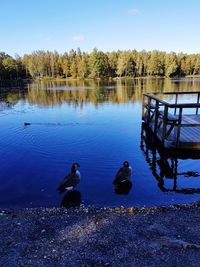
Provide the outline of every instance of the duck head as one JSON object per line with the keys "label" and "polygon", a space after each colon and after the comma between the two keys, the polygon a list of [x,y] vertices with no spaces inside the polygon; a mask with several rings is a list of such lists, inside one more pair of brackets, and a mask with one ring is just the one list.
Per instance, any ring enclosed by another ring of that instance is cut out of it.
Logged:
{"label": "duck head", "polygon": [[128,168],[129,166],[129,162],[128,161],[124,161],[123,164],[124,167]]}
{"label": "duck head", "polygon": [[81,166],[77,163],[73,163],[71,168],[71,172],[74,173],[76,173],[77,168]]}

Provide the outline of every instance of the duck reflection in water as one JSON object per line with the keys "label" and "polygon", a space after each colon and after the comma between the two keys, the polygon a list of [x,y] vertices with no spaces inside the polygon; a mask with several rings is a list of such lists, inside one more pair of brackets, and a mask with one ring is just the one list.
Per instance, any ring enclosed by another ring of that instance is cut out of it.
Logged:
{"label": "duck reflection in water", "polygon": [[[141,149],[145,155],[146,161],[149,165],[153,175],[159,183],[157,184],[161,191],[166,192],[174,192],[178,193],[189,194],[200,193],[200,188],[178,188],[177,182],[178,176],[191,177],[199,177],[200,175],[197,171],[178,172],[178,159],[187,159],[192,157],[190,153],[189,156],[187,152],[176,153],[173,150],[172,153],[166,151],[162,149],[160,145],[156,140],[154,136],[148,128],[142,123],[141,140],[141,146],[140,144]],[[173,187],[169,188],[165,186],[165,180],[170,178],[173,182]],[[200,159],[200,153],[192,152],[193,159]]]}
{"label": "duck reflection in water", "polygon": [[117,194],[123,194],[127,195],[131,189],[132,187],[131,177],[132,175],[132,167],[130,166],[128,161],[124,161],[123,164],[123,166],[118,170],[114,180],[113,182],[116,195]]}
{"label": "duck reflection in water", "polygon": [[60,207],[66,208],[75,207],[79,207],[81,202],[81,193],[77,190],[71,190],[73,191],[68,191],[64,196],[61,202]]}

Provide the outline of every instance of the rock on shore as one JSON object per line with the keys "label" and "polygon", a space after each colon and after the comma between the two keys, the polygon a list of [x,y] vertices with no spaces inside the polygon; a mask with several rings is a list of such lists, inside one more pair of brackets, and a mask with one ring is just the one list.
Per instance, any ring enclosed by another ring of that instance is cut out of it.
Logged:
{"label": "rock on shore", "polygon": [[46,208],[15,210],[0,210],[0,266],[72,266],[76,267],[83,266],[172,266],[200,266],[200,201],[189,205],[178,205],[166,207],[140,208],[101,208],[103,209],[81,207],[76,209]]}

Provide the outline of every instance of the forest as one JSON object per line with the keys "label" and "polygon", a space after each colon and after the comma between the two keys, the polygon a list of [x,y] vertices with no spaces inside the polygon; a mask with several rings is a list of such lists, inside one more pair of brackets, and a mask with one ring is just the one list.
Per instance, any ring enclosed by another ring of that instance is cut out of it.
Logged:
{"label": "forest", "polygon": [[4,52],[0,52],[0,81],[8,80],[48,78],[74,78],[83,79],[87,78],[94,79],[99,79],[121,77],[144,77],[148,76],[165,77],[180,77],[188,75],[200,75],[200,54],[189,54],[172,52],[168,53],[156,50],[150,51],[138,51],[134,50],[122,51],[121,50],[109,52],[98,51],[95,47],[91,53],[83,52],[78,48],[77,50],[73,50],[61,54],[56,51],[47,51],[39,50],[21,57],[17,55],[14,58]]}

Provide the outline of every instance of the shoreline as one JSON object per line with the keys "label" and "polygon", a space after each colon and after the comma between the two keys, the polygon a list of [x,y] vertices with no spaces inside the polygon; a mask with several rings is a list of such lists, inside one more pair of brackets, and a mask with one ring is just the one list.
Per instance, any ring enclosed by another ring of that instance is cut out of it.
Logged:
{"label": "shoreline", "polygon": [[81,81],[90,82],[95,81],[93,82],[115,81],[122,80],[120,81],[127,80],[131,80],[150,79],[167,79],[171,80],[176,79],[184,79],[190,78],[194,79],[196,78],[200,78],[200,75],[192,75],[178,76],[172,77],[162,76],[154,75],[156,76],[150,75],[148,76],[140,76],[134,77],[130,76],[116,77],[94,78],[78,78],[80,77],[74,78],[70,77],[62,78],[56,77],[58,78],[49,77],[31,78],[27,78],[16,80],[17,79],[11,80],[1,80],[1,83],[5,85],[1,85],[0,83],[0,87],[5,87],[6,85],[8,86],[11,84],[22,85],[35,82],[77,82]]}
{"label": "shoreline", "polygon": [[80,206],[72,207],[69,208],[56,206],[48,207],[43,206],[33,207],[0,207],[0,216],[4,213],[11,214],[9,213],[20,212],[18,213],[24,212],[47,211],[64,211],[65,213],[72,212],[89,211],[87,210],[94,211],[107,211],[112,212],[119,211],[128,212],[126,213],[132,212],[136,213],[137,212],[149,212],[153,210],[154,211],[161,211],[174,210],[184,208],[196,207],[200,207],[200,200],[196,200],[191,202],[185,203],[166,204],[158,205],[153,205],[149,206],[145,205],[137,206],[105,206],[101,207],[93,205],[85,205],[81,202]]}
{"label": "shoreline", "polygon": [[199,236],[200,226],[200,200],[191,204],[182,204],[167,206],[159,206],[140,208],[127,208],[123,207],[115,208],[104,208],[84,207],[67,209],[59,208],[28,208],[16,210],[10,209],[0,209],[0,237],[2,241],[0,247],[0,266],[94,266],[199,266],[200,246],[200,240]]}

